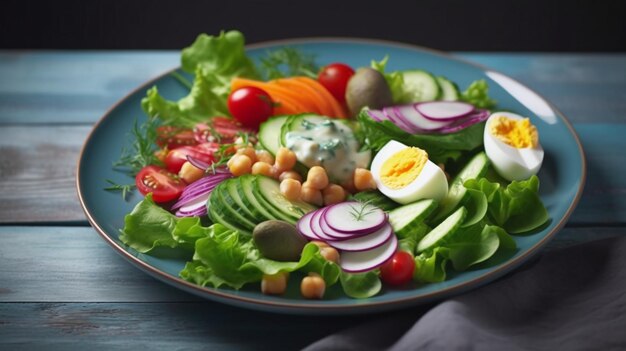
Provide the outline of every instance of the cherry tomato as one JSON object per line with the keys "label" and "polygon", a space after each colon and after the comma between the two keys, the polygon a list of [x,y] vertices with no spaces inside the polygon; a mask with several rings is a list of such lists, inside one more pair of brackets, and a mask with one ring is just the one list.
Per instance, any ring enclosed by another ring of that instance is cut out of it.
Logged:
{"label": "cherry tomato", "polygon": [[197,124],[194,129],[195,138],[198,143],[212,142],[229,143],[233,143],[240,133],[249,133],[253,131],[242,127],[240,123],[230,118],[222,117],[213,117],[206,123]]}
{"label": "cherry tomato", "polygon": [[394,254],[394,256],[380,268],[381,278],[384,282],[390,285],[401,285],[411,281],[415,267],[415,263],[412,256],[408,253],[404,251],[399,251]]}
{"label": "cherry tomato", "polygon": [[228,108],[233,117],[245,127],[257,130],[259,125],[270,117],[273,112],[273,102],[269,94],[260,88],[254,87],[243,87],[232,92],[228,98]]}
{"label": "cherry tomato", "polygon": [[355,73],[351,67],[342,63],[333,63],[323,68],[318,77],[318,81],[335,97],[338,102],[345,103],[346,88],[349,80]]}
{"label": "cherry tomato", "polygon": [[195,145],[199,142],[196,141],[194,133],[192,129],[172,126],[160,126],[156,128],[157,135],[156,139],[156,143],[160,148],[166,147],[171,150],[183,146]]}
{"label": "cherry tomato", "polygon": [[141,194],[146,195],[149,193],[153,194],[153,200],[158,203],[171,201],[178,198],[186,185],[177,175],[157,166],[150,165],[142,168],[136,177],[136,185]]}
{"label": "cherry tomato", "polygon": [[168,171],[175,173],[179,172],[183,165],[187,160],[187,156],[190,156],[203,162],[210,164],[215,161],[214,153],[219,149],[219,144],[215,143],[203,143],[193,146],[184,146],[171,150],[168,152],[164,162]]}

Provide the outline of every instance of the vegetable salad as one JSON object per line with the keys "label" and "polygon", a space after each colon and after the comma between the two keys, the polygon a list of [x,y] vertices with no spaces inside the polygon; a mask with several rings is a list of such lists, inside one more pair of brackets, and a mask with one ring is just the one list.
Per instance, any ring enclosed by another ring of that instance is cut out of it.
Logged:
{"label": "vegetable salad", "polygon": [[544,157],[533,119],[507,112],[494,112],[497,102],[489,97],[487,82],[478,79],[462,91],[450,78],[422,70],[388,71],[389,56],[366,67],[351,67],[343,62],[318,66],[313,55],[288,47],[268,52],[255,63],[245,54],[243,34],[233,30],[216,36],[200,35],[193,44],[182,51],[181,68],[188,75],[173,74],[190,92],[178,101],[168,100],[153,86],[141,102],[148,121],[133,128],[134,141],[113,167],[134,176],[135,184],[112,184],[106,189],[126,194],[135,189],[146,197],[126,216],[119,240],[142,254],[184,256],[188,261],[179,276],[201,286],[239,289],[246,285],[256,286],[265,294],[282,295],[289,284],[297,284],[304,299],[322,299],[330,287],[337,284],[351,298],[368,298],[384,289],[444,281],[449,270],[463,271],[476,264],[488,265],[496,252],[513,255],[517,244],[512,236],[537,230],[550,219],[538,195],[539,181],[536,175]]}

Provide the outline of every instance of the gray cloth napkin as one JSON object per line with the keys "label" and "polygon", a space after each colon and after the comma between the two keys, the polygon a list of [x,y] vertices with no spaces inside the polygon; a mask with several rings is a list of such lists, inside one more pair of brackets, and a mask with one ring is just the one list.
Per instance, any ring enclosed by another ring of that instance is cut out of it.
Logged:
{"label": "gray cloth napkin", "polygon": [[626,238],[612,238],[578,245],[548,252],[526,268],[485,287],[431,306],[413,308],[369,320],[367,316],[363,316],[364,323],[329,336],[308,346],[306,350],[502,350],[626,350]]}

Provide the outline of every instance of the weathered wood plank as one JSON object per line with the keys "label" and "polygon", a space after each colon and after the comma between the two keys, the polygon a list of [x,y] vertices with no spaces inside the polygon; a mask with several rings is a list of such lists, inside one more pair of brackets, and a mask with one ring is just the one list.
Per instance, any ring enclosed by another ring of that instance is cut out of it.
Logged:
{"label": "weathered wood plank", "polygon": [[0,223],[12,222],[77,221],[85,222],[85,217],[76,196],[75,179],[76,166],[80,149],[91,127],[85,126],[27,127],[5,126],[0,128]]}
{"label": "weathered wood plank", "polygon": [[[75,168],[80,148],[90,129],[86,126],[58,126],[54,127],[34,126],[5,126],[0,128],[0,223],[28,223],[77,221],[85,224],[85,218],[77,199],[74,182]],[[583,197],[576,211],[570,220],[570,224],[622,223],[626,217],[626,200],[620,196],[612,196],[626,193],[626,178],[619,176],[626,173],[626,165],[623,154],[626,125],[608,124],[579,124],[575,126],[579,133],[586,151],[588,162],[588,180]]]}
{"label": "weathered wood plank", "polygon": [[[90,227],[17,227],[0,227],[0,256],[2,260],[0,267],[0,302],[143,302],[148,303],[200,301],[196,297],[173,288],[144,274],[127,262],[105,243]],[[617,236],[626,236],[626,228],[567,228],[560,232],[549,245],[548,249],[553,249],[598,239]],[[0,311],[13,305],[0,305]]]}
{"label": "weathered wood plank", "polygon": [[[33,123],[92,123],[98,120],[111,105],[144,82],[179,64],[179,53],[175,51],[112,52],[108,51],[84,52],[48,52],[0,51],[0,111],[0,124]],[[458,53],[458,56],[494,69],[518,79],[550,100],[574,122],[621,122],[626,114],[626,54],[548,54]]]}
{"label": "weathered wood plank", "polygon": [[90,350],[136,350],[140,345],[155,350],[291,350],[300,349],[318,339],[362,321],[364,317],[313,317],[277,315],[244,310],[208,302],[191,303],[160,303],[156,304],[134,303],[46,303],[0,304],[0,348],[8,350],[56,350],[83,349],[87,344]]}

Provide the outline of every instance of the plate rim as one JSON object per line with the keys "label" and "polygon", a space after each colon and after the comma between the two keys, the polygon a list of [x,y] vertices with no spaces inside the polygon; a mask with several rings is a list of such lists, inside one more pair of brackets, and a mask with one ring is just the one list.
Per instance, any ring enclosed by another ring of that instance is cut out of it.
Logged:
{"label": "plate rim", "polygon": [[581,161],[581,173],[580,182],[575,196],[563,216],[552,230],[519,256],[504,263],[499,267],[468,281],[463,282],[432,292],[385,301],[373,301],[358,304],[316,305],[287,301],[271,301],[239,296],[217,288],[202,287],[169,274],[141,260],[112,239],[96,221],[85,203],[81,189],[81,168],[84,158],[84,152],[102,123],[125,101],[131,96],[145,89],[164,77],[179,69],[179,65],[146,81],[130,91],[109,107],[93,126],[83,144],[80,151],[76,168],[75,184],[79,201],[89,223],[104,240],[119,254],[136,267],[164,282],[201,297],[216,301],[236,306],[281,313],[314,314],[363,313],[389,310],[397,307],[420,304],[449,297],[478,287],[495,280],[526,262],[537,253],[564,227],[580,200],[586,183],[587,173],[587,163],[583,147],[578,135],[567,117],[551,102],[536,91],[508,75],[450,53],[418,45],[388,40],[344,37],[325,37],[321,36],[284,39],[266,41],[245,45],[246,50],[262,49],[277,46],[293,45],[313,43],[348,43],[371,44],[425,52],[487,71],[499,73],[533,92],[543,99],[565,125],[574,139]]}

